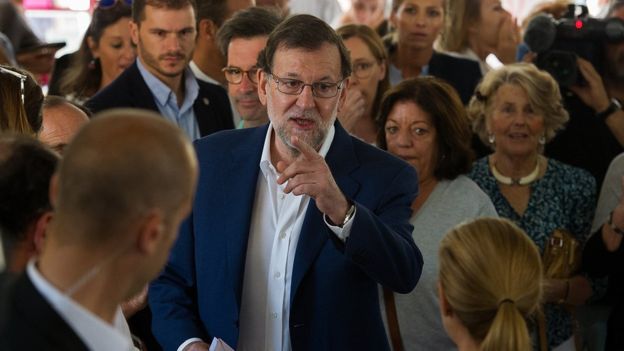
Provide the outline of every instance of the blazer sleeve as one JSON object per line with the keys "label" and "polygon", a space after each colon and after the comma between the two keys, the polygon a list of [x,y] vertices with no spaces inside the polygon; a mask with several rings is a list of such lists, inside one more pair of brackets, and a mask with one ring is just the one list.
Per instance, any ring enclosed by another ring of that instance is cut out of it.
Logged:
{"label": "blazer sleeve", "polygon": [[423,262],[423,258],[412,237],[413,226],[408,222],[412,212],[411,204],[417,193],[416,172],[412,167],[406,166],[388,183],[394,186],[386,186],[378,206],[373,211],[355,201],[357,211],[350,234],[345,244],[345,253],[354,263],[362,268],[374,281],[399,293],[408,293],[416,286],[421,274]]}
{"label": "blazer sleeve", "polygon": [[209,343],[212,337],[208,335],[202,326],[197,309],[197,297],[195,292],[196,276],[194,261],[194,237],[192,229],[193,215],[191,215],[181,226],[178,238],[171,252],[168,262],[160,276],[151,283],[148,296],[150,306],[154,317],[152,321],[152,331],[164,350],[175,350],[185,341],[191,338],[200,338]]}

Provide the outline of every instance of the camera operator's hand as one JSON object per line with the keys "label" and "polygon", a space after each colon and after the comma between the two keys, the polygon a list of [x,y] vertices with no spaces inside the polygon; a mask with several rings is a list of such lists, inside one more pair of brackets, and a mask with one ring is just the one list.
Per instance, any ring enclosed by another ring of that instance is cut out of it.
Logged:
{"label": "camera operator's hand", "polygon": [[610,103],[609,97],[604,86],[603,80],[590,62],[582,58],[578,58],[577,63],[579,70],[588,84],[584,86],[579,86],[577,85],[569,87],[584,103],[593,109],[597,113],[606,110]]}
{"label": "camera operator's hand", "polygon": [[508,64],[516,62],[516,56],[517,48],[520,42],[521,36],[520,31],[520,27],[516,25],[515,21],[509,13],[500,28],[497,46],[494,53],[501,62],[505,64]]}
{"label": "camera operator's hand", "polygon": [[[584,86],[571,86],[570,88],[584,103],[592,108],[597,114],[607,110],[610,104],[610,99],[601,77],[589,61],[579,58],[577,62],[580,71],[588,84]],[[605,117],[604,121],[615,138],[616,138],[620,145],[624,146],[624,110],[619,109]],[[594,117],[599,124],[603,122]]]}

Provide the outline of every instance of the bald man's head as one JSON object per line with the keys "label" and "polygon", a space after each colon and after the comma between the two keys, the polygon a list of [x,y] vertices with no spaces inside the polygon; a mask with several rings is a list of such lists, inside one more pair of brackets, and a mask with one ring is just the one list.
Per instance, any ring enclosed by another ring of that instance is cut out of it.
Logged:
{"label": "bald man's head", "polygon": [[163,214],[164,224],[183,207],[189,207],[194,192],[197,175],[197,161],[191,145],[181,130],[155,113],[136,109],[116,109],[98,115],[81,129],[65,152],[53,188],[52,200],[55,208],[56,233],[66,241],[94,244],[100,244],[122,234],[140,218],[155,211]]}
{"label": "bald man's head", "polygon": [[42,128],[38,136],[39,140],[57,152],[62,155],[64,149],[81,127],[89,121],[87,113],[69,101],[61,97],[55,96],[47,96],[44,101],[42,112],[43,118]]}

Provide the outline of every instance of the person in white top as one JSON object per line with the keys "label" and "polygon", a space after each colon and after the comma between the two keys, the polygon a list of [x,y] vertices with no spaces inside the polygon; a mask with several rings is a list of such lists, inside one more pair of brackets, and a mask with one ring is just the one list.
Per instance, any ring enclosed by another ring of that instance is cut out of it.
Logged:
{"label": "person in white top", "polygon": [[197,179],[197,162],[190,143],[180,130],[152,112],[126,109],[105,111],[81,130],[67,149],[50,185],[51,200],[55,211],[47,232],[46,241],[41,255],[29,263],[27,271],[9,286],[6,329],[0,332],[0,350],[133,350],[132,340],[119,304],[140,292],[144,285],[160,271],[176,238],[179,224],[189,213]]}

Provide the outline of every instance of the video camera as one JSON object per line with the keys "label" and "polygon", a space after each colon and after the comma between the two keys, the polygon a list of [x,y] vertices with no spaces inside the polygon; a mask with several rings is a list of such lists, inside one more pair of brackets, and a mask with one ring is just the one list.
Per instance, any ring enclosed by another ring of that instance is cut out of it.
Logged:
{"label": "video camera", "polygon": [[598,19],[589,17],[587,6],[570,4],[567,12],[559,21],[549,15],[543,14],[538,15],[530,21],[525,32],[524,39],[530,50],[538,54],[535,62],[536,66],[550,73],[562,87],[568,87],[576,84],[583,85],[585,82],[582,75],[578,70],[576,61],[579,56],[591,62],[599,73],[603,73],[605,43],[615,43],[624,41],[624,21],[618,18]]}

